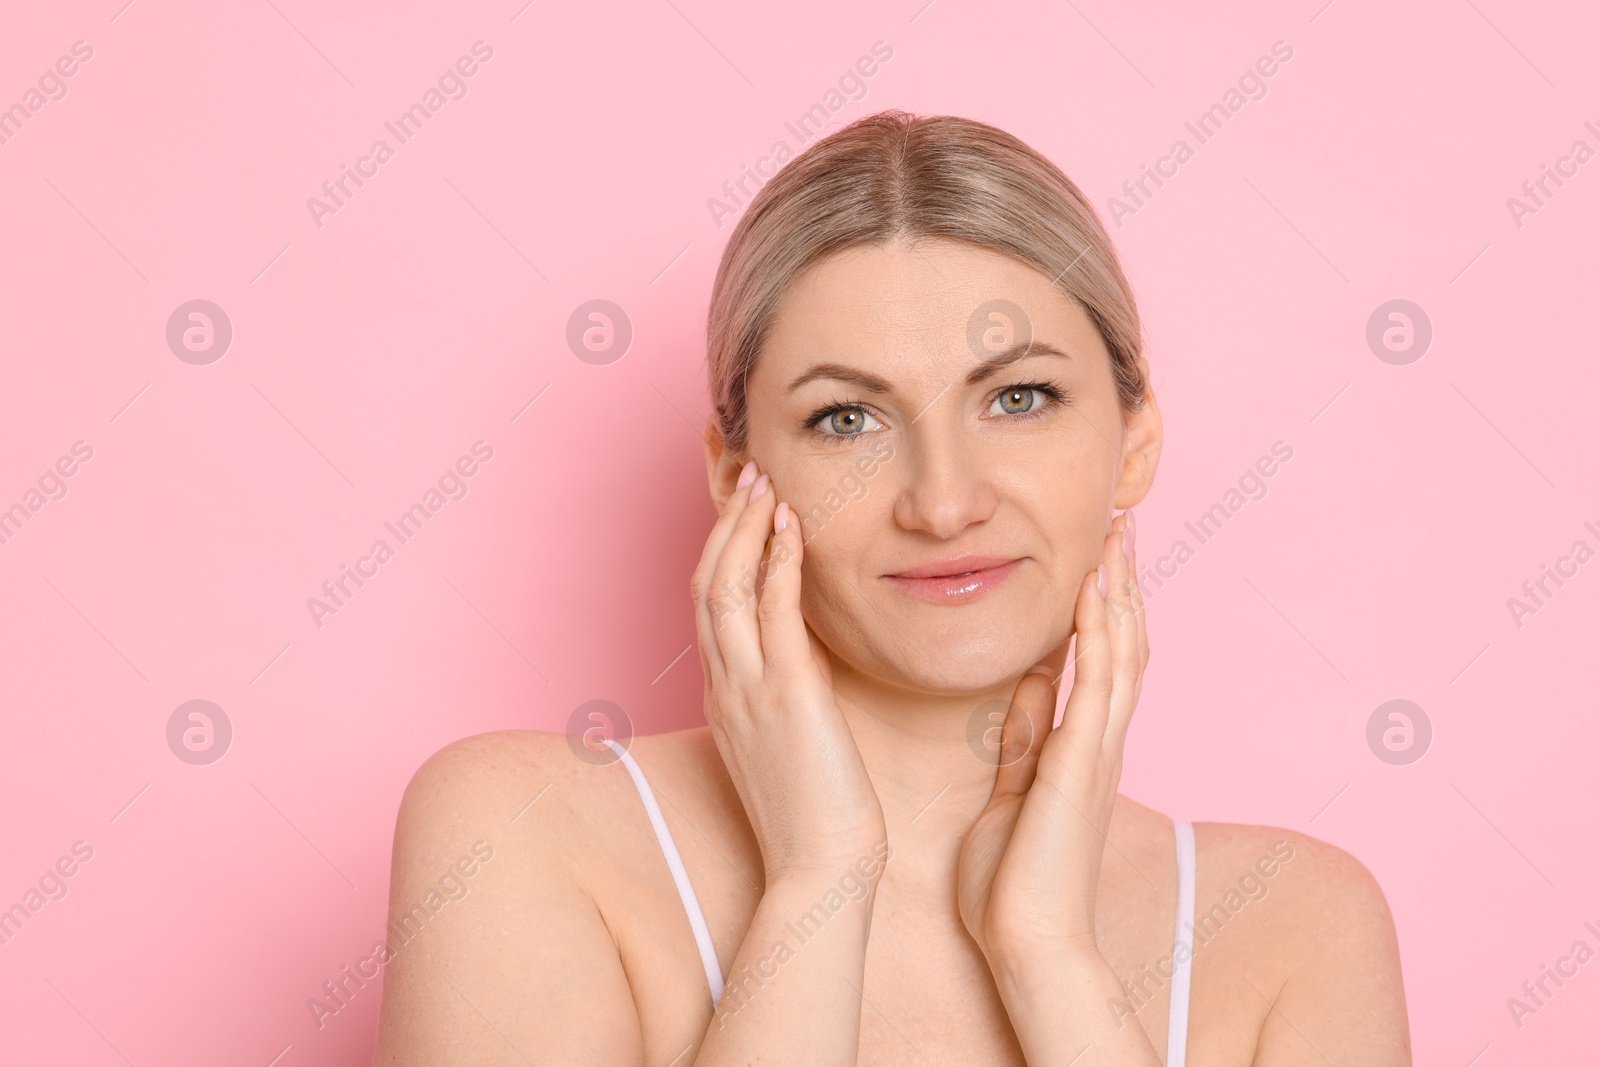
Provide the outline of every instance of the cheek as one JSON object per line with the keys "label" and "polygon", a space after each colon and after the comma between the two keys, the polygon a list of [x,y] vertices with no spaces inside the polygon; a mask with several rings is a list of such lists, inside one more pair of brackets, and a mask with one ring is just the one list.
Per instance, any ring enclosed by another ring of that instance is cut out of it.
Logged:
{"label": "cheek", "polygon": [[851,572],[842,572],[833,560],[820,553],[808,553],[803,565],[800,605],[802,615],[808,626],[832,649],[843,650],[859,643],[862,631],[858,611],[862,594],[857,588],[861,577]]}
{"label": "cheek", "polygon": [[844,598],[843,593],[860,580],[860,576],[847,570],[850,558],[848,553],[842,555],[821,546],[819,540],[807,546],[803,563],[801,588],[802,606],[808,609],[835,610]]}
{"label": "cheek", "polygon": [[853,499],[843,491],[838,479],[818,479],[814,473],[793,491],[797,507],[801,508],[808,549],[815,547],[824,551],[835,549],[838,543],[853,536],[850,526],[860,524],[865,499]]}
{"label": "cheek", "polygon": [[1041,586],[1041,596],[1052,598],[1070,620],[1081,583],[1101,563],[1103,546],[1111,512],[1107,493],[1080,491],[1077,486],[1058,486],[1050,503],[1035,510],[1038,545],[1038,581]]}
{"label": "cheek", "polygon": [[1063,555],[1040,563],[1033,586],[1017,598],[1018,613],[1027,623],[1027,629],[1055,633],[1062,637],[1070,631],[1075,614],[1078,590],[1087,570],[1076,558]]}
{"label": "cheek", "polygon": [[1104,523],[1109,515],[1113,482],[1104,464],[1077,461],[1070,463],[1052,464],[1045,469],[1032,471],[1006,492],[1014,506],[1026,510],[1057,548],[1081,542],[1087,532]]}
{"label": "cheek", "polygon": [[823,570],[846,569],[861,562],[866,544],[893,525],[892,516],[885,512],[891,498],[885,491],[890,488],[880,469],[876,480],[862,478],[853,463],[840,463],[833,469],[821,464],[792,485],[784,485],[804,531],[809,572],[811,559]]}

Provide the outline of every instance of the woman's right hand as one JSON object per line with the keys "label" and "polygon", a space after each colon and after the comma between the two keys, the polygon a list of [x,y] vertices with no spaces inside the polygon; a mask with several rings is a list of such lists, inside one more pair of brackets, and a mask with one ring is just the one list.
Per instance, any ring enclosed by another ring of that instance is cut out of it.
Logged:
{"label": "woman's right hand", "polygon": [[831,877],[863,858],[881,859],[887,837],[882,809],[848,725],[836,701],[827,650],[805,622],[800,609],[803,528],[790,507],[778,503],[766,473],[757,478],[754,460],[747,463],[710,534],[691,583],[705,686],[705,714],[713,736],[760,845],[769,885],[785,876],[818,873]]}

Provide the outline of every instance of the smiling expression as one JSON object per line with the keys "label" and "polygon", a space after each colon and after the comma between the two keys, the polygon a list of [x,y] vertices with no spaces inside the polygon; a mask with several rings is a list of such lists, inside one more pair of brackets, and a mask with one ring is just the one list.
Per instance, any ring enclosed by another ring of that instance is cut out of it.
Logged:
{"label": "smiling expression", "polygon": [[1159,449],[1160,426],[1153,402],[1137,413],[1120,408],[1107,347],[1087,313],[1041,273],[1007,256],[953,241],[850,248],[813,266],[785,293],[749,381],[749,450],[803,523],[806,536],[802,608],[808,624],[839,658],[871,675],[927,691],[977,690],[1021,673],[1069,636],[1079,583],[1097,564],[1113,509],[1132,506],[1147,490]]}

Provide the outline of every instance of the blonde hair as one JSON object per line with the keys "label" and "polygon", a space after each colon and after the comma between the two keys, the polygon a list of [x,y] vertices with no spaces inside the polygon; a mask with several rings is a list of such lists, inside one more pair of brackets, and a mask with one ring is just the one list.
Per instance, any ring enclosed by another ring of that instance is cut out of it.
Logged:
{"label": "blonde hair", "polygon": [[783,294],[804,271],[833,254],[855,246],[934,238],[963,242],[1006,255],[1038,270],[1081,306],[1095,324],[1109,352],[1120,403],[1126,411],[1143,406],[1147,384],[1138,362],[1143,343],[1134,295],[1102,223],[1080,190],[1059,168],[1017,138],[991,125],[955,116],[918,116],[893,108],[863,117],[807,148],[761,187],[730,235],[713,286],[707,317],[707,377],[718,427],[730,455],[743,455],[747,445],[747,384]]}

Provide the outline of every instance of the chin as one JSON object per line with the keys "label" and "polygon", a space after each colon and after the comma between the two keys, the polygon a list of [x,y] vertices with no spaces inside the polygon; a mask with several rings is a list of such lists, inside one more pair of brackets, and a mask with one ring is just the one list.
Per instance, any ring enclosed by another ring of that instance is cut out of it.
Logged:
{"label": "chin", "polygon": [[1036,664],[1061,642],[1060,636],[1052,639],[1050,626],[1009,626],[951,627],[943,634],[919,634],[914,630],[906,630],[900,644],[909,638],[917,647],[899,655],[898,670],[915,687],[938,693],[987,692],[1015,680]]}

